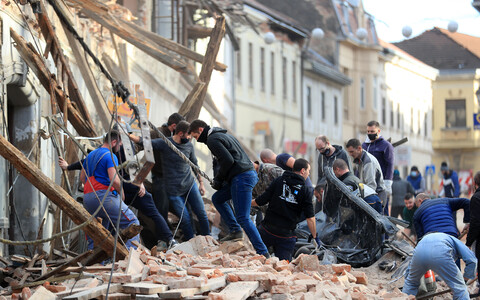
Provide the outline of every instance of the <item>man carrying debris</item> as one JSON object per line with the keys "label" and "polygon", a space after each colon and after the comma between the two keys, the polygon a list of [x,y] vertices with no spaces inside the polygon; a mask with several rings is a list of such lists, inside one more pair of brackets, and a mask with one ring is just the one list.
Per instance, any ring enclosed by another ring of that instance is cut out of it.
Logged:
{"label": "man carrying debris", "polygon": [[[328,184],[324,172],[324,166],[332,167],[333,163],[339,158],[345,161],[349,170],[352,170],[351,164],[346,151],[339,145],[332,145],[329,140],[325,135],[320,135],[315,138],[315,146],[318,153],[318,160],[317,171],[318,175],[317,182],[317,186],[319,186],[320,192],[321,197],[334,197],[333,192],[336,189],[329,189],[327,185]],[[317,201],[315,208],[315,212],[320,211],[322,206],[320,202]],[[328,196],[324,195],[328,194]]]}
{"label": "man carrying debris", "polygon": [[[181,158],[175,151],[171,149],[163,139],[160,138],[152,140],[153,151],[161,154],[164,174],[164,179],[168,197],[174,213],[180,218],[180,224],[186,241],[194,237],[193,222],[189,212],[186,208],[187,201],[196,215],[200,225],[199,231],[200,235],[210,235],[209,223],[203,201],[202,196],[205,192],[202,179],[198,174],[198,179],[200,186],[198,186],[191,173],[191,166]],[[190,124],[186,121],[182,121],[177,124],[174,135],[168,138],[176,148],[180,151],[196,165],[197,161],[193,146],[190,142],[187,132]],[[130,138],[137,143],[142,144],[142,138],[130,135]]]}
{"label": "man carrying debris", "polygon": [[375,191],[366,185],[363,184],[358,177],[351,173],[346,162],[342,159],[338,158],[332,165],[333,171],[336,177],[341,181],[352,191],[358,191],[358,195],[374,209],[381,214],[382,212],[382,208],[380,200]]}
{"label": "man carrying debris", "polygon": [[382,171],[380,165],[377,160],[374,156],[363,149],[359,140],[357,139],[351,139],[347,142],[346,147],[348,152],[353,159],[354,165],[354,174],[359,178],[361,182],[367,185],[375,191],[382,202],[383,207],[386,203],[386,188],[384,183]]}
{"label": "man carrying debris", "polygon": [[426,234],[430,232],[440,232],[448,234],[455,237],[459,235],[455,220],[453,213],[454,212],[460,209],[464,209],[464,221],[465,225],[462,232],[466,232],[469,228],[470,216],[470,203],[469,199],[463,198],[450,198],[430,199],[428,195],[421,193],[416,198],[416,206],[418,207],[413,217],[415,230],[419,240]]}
{"label": "man carrying debris", "polygon": [[[112,153],[120,151],[121,141],[119,131],[112,130],[105,136],[103,145],[90,153],[83,162],[83,169],[80,176],[81,182],[84,182],[84,193],[83,204],[86,210],[92,215],[103,202],[103,209],[100,209],[97,217],[101,217],[103,226],[113,232],[120,216],[120,229],[126,228],[132,224],[139,225],[139,221],[135,215],[122,200],[124,197],[120,177],[116,169],[118,162],[118,158]],[[132,243],[133,240],[139,242],[139,234],[125,242],[127,249],[131,247],[137,248]],[[88,238],[88,249],[93,249],[93,241]]]}
{"label": "man carrying debris", "polygon": [[[260,163],[259,161],[255,161],[253,164],[258,177],[258,182],[254,187],[252,191],[252,197],[256,198],[265,192],[265,191],[271,184],[275,179],[279,177],[284,173],[283,169],[273,164],[267,163]],[[263,220],[263,215],[266,211],[266,207],[263,209],[256,208],[256,209],[252,207],[251,212],[252,215],[257,214],[256,223],[257,225]]]}
{"label": "man carrying debris", "polygon": [[[151,170],[152,178],[152,193],[154,201],[160,213],[167,222],[168,220],[169,203],[168,196],[166,190],[164,175],[162,164],[163,157],[161,156],[159,152],[154,153],[155,164]],[[165,137],[171,137],[174,133],[175,129],[177,125],[180,121],[184,120],[183,116],[177,113],[172,113],[165,124],[158,128],[162,133]],[[151,132],[151,139],[161,138],[153,129]]]}
{"label": "man carrying debris", "polygon": [[[453,293],[453,299],[461,299],[463,300],[470,299],[468,290],[463,277],[470,279],[475,279],[477,260],[474,255],[461,241],[456,238],[444,233],[437,232],[425,235],[415,248],[413,256],[406,272],[405,281],[402,292],[411,295],[416,295],[420,284],[420,280],[428,270],[432,270],[434,273],[439,275],[451,289]],[[463,276],[460,270],[454,262],[459,258],[463,259],[465,263],[465,271]]]}
{"label": "man carrying debris", "polygon": [[[252,190],[258,180],[257,175],[250,160],[238,141],[224,129],[215,127],[211,128],[203,120],[194,120],[190,125],[189,132],[198,142],[205,143],[209,148],[218,164],[218,171],[215,172],[212,186],[216,191],[212,197],[213,204],[224,220],[229,228],[230,232],[223,240],[234,240],[243,238],[242,228],[245,231],[257,253],[269,257],[268,251],[260,236],[253,222],[249,217],[251,205],[252,194]],[[227,203],[231,198],[235,211],[235,216],[232,209]]]}
{"label": "man carrying debris", "polygon": [[258,228],[263,241],[267,247],[273,246],[275,254],[280,260],[291,260],[297,238],[294,231],[297,225],[305,215],[308,227],[317,244],[321,244],[320,240],[317,235],[312,199],[314,191],[306,186],[306,179],[309,175],[310,171],[310,164],[304,159],[296,159],[293,167],[293,171],[285,171],[282,176],[274,180],[264,193],[254,200],[252,200],[252,206],[269,204],[266,213],[265,218]]}

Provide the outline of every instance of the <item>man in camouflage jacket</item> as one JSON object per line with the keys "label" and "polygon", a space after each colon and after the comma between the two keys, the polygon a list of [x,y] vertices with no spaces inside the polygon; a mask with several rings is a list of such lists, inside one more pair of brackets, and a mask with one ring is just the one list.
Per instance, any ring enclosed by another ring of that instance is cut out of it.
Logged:
{"label": "man in camouflage jacket", "polygon": [[[284,170],[280,167],[274,164],[266,163],[262,163],[256,160],[253,164],[258,176],[258,182],[254,187],[252,191],[252,197],[256,198],[263,194],[264,192],[276,178],[281,176],[283,174]],[[251,215],[257,214],[260,210],[264,215],[268,206],[262,206],[253,208],[252,206]],[[263,216],[257,216],[257,222],[260,222]]]}

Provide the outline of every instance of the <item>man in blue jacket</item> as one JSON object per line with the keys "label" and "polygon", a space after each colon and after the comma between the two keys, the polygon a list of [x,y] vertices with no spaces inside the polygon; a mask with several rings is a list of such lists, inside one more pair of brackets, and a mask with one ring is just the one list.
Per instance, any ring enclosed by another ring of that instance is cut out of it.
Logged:
{"label": "man in blue jacket", "polygon": [[[392,192],[391,187],[393,182],[394,160],[394,149],[391,143],[385,140],[380,134],[381,131],[379,122],[371,120],[367,125],[367,138],[362,145],[363,149],[373,155],[377,160],[380,165],[382,172],[387,194],[391,196]],[[383,203],[385,209],[384,211],[386,215],[388,215],[389,197],[387,197],[386,202],[387,203]]]}
{"label": "man in blue jacket", "polygon": [[455,221],[454,212],[460,209],[464,209],[464,220],[465,226],[461,232],[468,230],[470,221],[470,203],[469,199],[463,198],[450,198],[430,199],[425,193],[420,193],[416,198],[416,205],[418,208],[414,215],[414,226],[419,240],[426,234],[430,232],[442,232],[455,237],[460,236]]}
{"label": "man in blue jacket", "polygon": [[[453,299],[461,299],[463,300],[470,299],[468,290],[463,277],[470,279],[475,278],[477,260],[472,252],[458,239],[443,233],[438,232],[428,234],[418,243],[406,273],[404,286],[402,292],[411,295],[416,295],[420,284],[420,280],[428,270],[432,270],[434,273],[439,275],[451,289],[453,293]],[[465,263],[464,277],[454,262],[459,258],[463,259]]]}

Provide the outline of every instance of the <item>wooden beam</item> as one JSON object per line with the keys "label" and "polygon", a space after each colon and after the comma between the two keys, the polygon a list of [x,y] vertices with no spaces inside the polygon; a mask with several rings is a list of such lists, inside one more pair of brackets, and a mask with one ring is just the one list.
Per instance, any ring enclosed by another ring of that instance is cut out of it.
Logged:
{"label": "wooden beam", "polygon": [[[67,75],[68,79],[68,86],[64,86],[64,90],[69,91],[68,95],[77,105],[79,111],[87,124],[94,130],[94,126],[92,122],[87,108],[79,90],[76,82],[70,68],[67,60],[63,53],[62,47],[57,37],[50,20],[47,15],[45,5],[44,7],[43,1],[39,1],[40,6],[43,13],[35,14],[40,28],[45,39],[47,41],[51,38],[52,42],[49,50],[53,57],[54,52],[57,54],[57,58],[62,66],[63,70]],[[57,84],[63,81],[63,77],[61,72],[57,79]]]}
{"label": "wooden beam", "polygon": [[[204,100],[210,80],[216,58],[222,41],[225,33],[225,17],[221,16],[218,16],[209,41],[206,52],[204,61],[200,72],[199,77],[200,82],[205,83],[205,87],[201,91],[198,97],[187,99],[190,101],[185,101],[180,108],[179,113],[185,116],[186,120],[190,122],[198,118],[201,109],[203,105]],[[191,107],[188,111],[184,108]]]}
{"label": "wooden beam", "polygon": [[83,51],[80,50],[81,47],[79,42],[75,39],[72,33],[64,27],[64,31],[66,35],[73,53],[76,62],[82,76],[95,108],[95,113],[100,121],[103,130],[108,130],[110,120],[111,116],[108,110],[107,104],[105,102],[103,96],[100,91],[96,82],[97,81],[93,74],[91,69],[87,66],[89,66]]}
{"label": "wooden beam", "polygon": [[178,60],[178,59],[158,49],[157,45],[150,43],[133,32],[120,26],[117,20],[113,20],[111,16],[106,14],[99,14],[89,9],[91,7],[87,5],[88,0],[84,3],[81,1],[73,0],[82,6],[81,13],[105,27],[118,36],[127,41],[164,64],[179,72],[189,74],[186,63]]}
{"label": "wooden beam", "polygon": [[[177,53],[196,62],[203,63],[204,59],[204,56],[186,47],[171,40],[165,38],[153,32],[148,31],[133,23],[123,20],[118,21],[126,27],[130,28],[135,31],[149,39],[160,46]],[[225,64],[219,62],[215,62],[214,69],[222,72],[226,71],[227,67]],[[212,31],[212,28],[207,28],[200,26],[208,34],[203,37],[209,37]]]}
{"label": "wooden beam", "polygon": [[190,110],[195,102],[202,92],[206,87],[205,83],[201,82],[197,82],[192,89],[188,95],[184,102],[185,104],[186,105],[182,105],[180,111],[179,109],[179,114],[184,115],[186,115]]}
{"label": "wooden beam", "polygon": [[210,37],[212,30],[212,28],[209,28],[198,25],[188,25],[187,28],[188,37],[192,39],[200,39]]}
{"label": "wooden beam", "polygon": [[15,42],[15,47],[30,68],[38,78],[43,86],[52,95],[54,95],[62,112],[67,105],[68,113],[68,119],[78,133],[83,136],[92,137],[96,136],[95,129],[86,121],[84,116],[79,113],[79,112],[69,101],[63,90],[58,87],[58,83],[52,78],[50,73],[45,65],[44,61],[40,54],[37,53],[32,45],[26,42],[24,38],[19,35],[10,27],[10,34]]}
{"label": "wooden beam", "polygon": [[[81,224],[88,220],[91,216],[82,205],[73,199],[66,191],[56,184],[48,177],[33,163],[21,152],[13,145],[7,141],[4,137],[0,135],[0,154],[12,164],[17,170],[23,176],[33,185],[67,214],[72,220],[77,225]],[[91,237],[95,244],[100,246],[105,252],[112,256],[115,242],[113,237],[110,232],[95,219],[82,228]],[[121,244],[117,242],[117,259],[122,259],[128,255],[127,249]]]}

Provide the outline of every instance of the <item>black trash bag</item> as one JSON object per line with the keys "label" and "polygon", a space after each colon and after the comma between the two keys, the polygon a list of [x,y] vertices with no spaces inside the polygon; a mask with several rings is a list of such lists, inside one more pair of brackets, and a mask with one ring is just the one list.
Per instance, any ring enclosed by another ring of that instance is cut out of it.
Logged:
{"label": "black trash bag", "polygon": [[[371,265],[378,260],[381,250],[385,243],[384,234],[388,234],[392,239],[398,230],[396,226],[387,218],[376,211],[354,192],[352,192],[340,181],[335,177],[331,168],[326,167],[324,170],[330,191],[324,200],[323,207],[324,209],[315,215],[317,231],[324,247],[334,252],[338,260],[349,264],[355,267],[362,267]],[[306,221],[298,223],[296,231],[299,246],[305,244],[304,238],[309,235],[309,230]]]}

